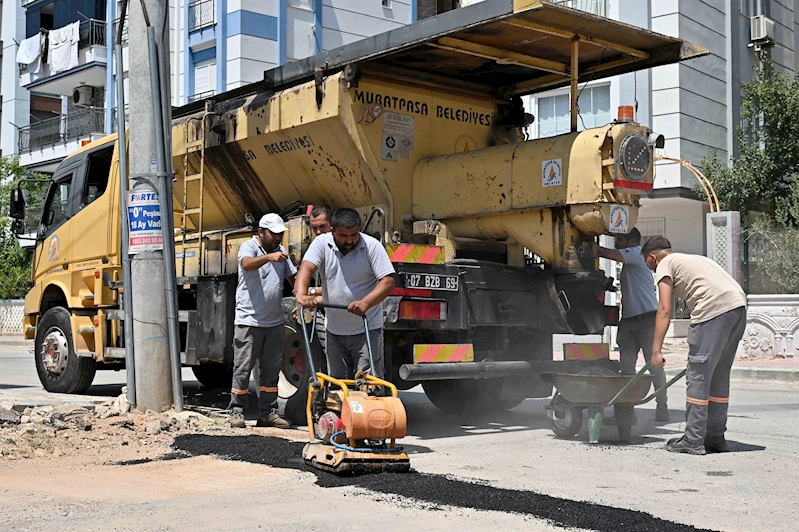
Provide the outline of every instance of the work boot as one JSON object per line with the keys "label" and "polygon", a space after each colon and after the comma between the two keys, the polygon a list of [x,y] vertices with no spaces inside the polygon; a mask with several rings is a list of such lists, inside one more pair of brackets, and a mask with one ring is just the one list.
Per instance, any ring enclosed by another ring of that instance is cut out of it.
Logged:
{"label": "work boot", "polygon": [[729,452],[728,444],[724,436],[713,437],[707,436],[704,442],[704,446],[707,453],[724,453]]}
{"label": "work boot", "polygon": [[693,455],[706,455],[706,450],[704,444],[693,444],[685,440],[683,435],[680,437],[669,440],[666,446],[666,449],[671,452],[692,454]]}
{"label": "work boot", "polygon": [[655,419],[656,422],[667,422],[670,420],[669,415],[668,408],[666,404],[658,404],[656,408]]}
{"label": "work boot", "polygon": [[285,428],[289,428],[293,425],[289,421],[280,416],[277,412],[272,412],[266,416],[260,417],[257,420],[256,427],[268,427]]}
{"label": "work boot", "polygon": [[244,414],[242,409],[238,408],[234,408],[232,413],[228,421],[230,428],[245,428],[246,426]]}

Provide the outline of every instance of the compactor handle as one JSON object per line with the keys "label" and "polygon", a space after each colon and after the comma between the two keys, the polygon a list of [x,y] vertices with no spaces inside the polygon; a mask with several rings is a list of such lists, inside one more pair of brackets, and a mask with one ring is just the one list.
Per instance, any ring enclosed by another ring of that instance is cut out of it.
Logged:
{"label": "compactor handle", "polygon": [[[364,323],[365,338],[366,342],[370,365],[370,370],[373,376],[375,375],[375,366],[371,341],[369,333],[367,316],[363,314],[362,318]],[[328,303],[317,303],[317,307],[324,308],[344,310],[348,310],[349,305],[345,305]]]}

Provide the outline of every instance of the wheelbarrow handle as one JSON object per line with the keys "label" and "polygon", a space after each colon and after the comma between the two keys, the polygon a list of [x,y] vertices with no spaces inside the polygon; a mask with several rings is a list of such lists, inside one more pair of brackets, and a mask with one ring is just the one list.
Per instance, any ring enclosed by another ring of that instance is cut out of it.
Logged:
{"label": "wheelbarrow handle", "polygon": [[617,400],[633,386],[651,367],[651,362],[647,362],[644,367],[635,374],[607,405],[608,406],[613,406]]}
{"label": "wheelbarrow handle", "polygon": [[676,375],[663,386],[655,391],[646,398],[637,404],[645,404],[649,402],[653,399],[660,393],[682,378],[687,372],[687,368],[686,368]]}

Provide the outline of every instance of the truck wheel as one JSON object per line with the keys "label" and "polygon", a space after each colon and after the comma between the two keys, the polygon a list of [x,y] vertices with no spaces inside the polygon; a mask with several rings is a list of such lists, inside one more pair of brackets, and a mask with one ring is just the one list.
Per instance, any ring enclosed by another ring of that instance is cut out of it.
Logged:
{"label": "truck wheel", "polygon": [[[284,298],[282,302],[284,315],[285,339],[280,378],[278,388],[279,398],[286,400],[284,416],[297,425],[306,425],[306,408],[311,371],[310,366],[307,362],[303,346],[302,333],[297,322],[292,316],[292,312],[296,305],[296,298]],[[316,369],[321,372],[326,372],[326,362],[320,339],[324,337],[324,320],[317,319],[315,333],[311,341]]]}
{"label": "truck wheel", "polygon": [[85,392],[92,383],[97,367],[96,361],[92,358],[77,357],[75,353],[71,330],[70,312],[64,307],[55,307],[48,310],[42,317],[37,328],[35,342],[35,362],[38,375],[43,386],[48,392],[72,394],[79,394]]}
{"label": "truck wheel", "polygon": [[231,388],[233,369],[232,365],[214,363],[204,364],[205,365],[192,366],[192,371],[201,385],[208,389],[212,389]]}
{"label": "truck wheel", "polygon": [[559,400],[548,412],[549,426],[556,435],[561,438],[570,438],[576,435],[582,426],[583,419],[582,408],[572,406]]}
{"label": "truck wheel", "polygon": [[422,386],[429,400],[437,407],[445,412],[458,415],[469,412],[485,413],[503,411],[518,405],[524,398],[517,401],[502,399],[502,393],[503,379],[462,379],[456,380],[422,381]]}

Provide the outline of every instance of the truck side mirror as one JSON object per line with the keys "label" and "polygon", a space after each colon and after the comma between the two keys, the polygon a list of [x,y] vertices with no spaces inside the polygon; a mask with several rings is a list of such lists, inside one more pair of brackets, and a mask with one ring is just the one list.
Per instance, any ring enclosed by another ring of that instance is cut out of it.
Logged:
{"label": "truck side mirror", "polygon": [[10,199],[9,217],[16,220],[24,220],[26,208],[25,200],[23,190],[18,187],[11,190]]}

